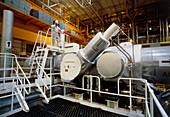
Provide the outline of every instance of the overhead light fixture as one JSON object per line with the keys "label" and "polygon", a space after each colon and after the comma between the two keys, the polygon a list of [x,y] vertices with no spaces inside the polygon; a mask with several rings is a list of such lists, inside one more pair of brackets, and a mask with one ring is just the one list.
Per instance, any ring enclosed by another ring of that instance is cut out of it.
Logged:
{"label": "overhead light fixture", "polygon": [[151,26],[149,29],[150,30],[152,30]]}
{"label": "overhead light fixture", "polygon": [[170,24],[168,26],[170,29]]}

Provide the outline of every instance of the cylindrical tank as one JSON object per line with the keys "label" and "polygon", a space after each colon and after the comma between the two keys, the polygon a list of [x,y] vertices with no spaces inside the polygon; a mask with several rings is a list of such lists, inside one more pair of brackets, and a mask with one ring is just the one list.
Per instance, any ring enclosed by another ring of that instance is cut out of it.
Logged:
{"label": "cylindrical tank", "polygon": [[97,70],[100,75],[107,80],[108,78],[108,80],[111,79],[117,78],[122,75],[124,68],[125,63],[123,58],[119,52],[113,51],[107,51],[105,52],[101,55],[97,61],[96,68],[97,66]]}
{"label": "cylindrical tank", "polygon": [[[95,59],[110,45],[109,41],[110,37],[116,35],[119,31],[120,28],[114,23],[104,32],[103,36],[101,32],[97,33],[97,34],[83,49],[78,52],[78,55],[75,55],[74,53],[67,55],[69,54],[64,55],[62,60],[61,63],[60,69],[61,75],[61,79],[65,81],[70,82],[70,81],[75,79],[76,77],[81,75],[82,74],[87,71],[87,70],[91,65],[91,64],[95,63]],[[71,56],[79,62],[77,64],[74,60],[70,60],[72,61],[72,64],[68,63],[67,60],[67,59],[69,60],[70,59],[66,56]],[[73,67],[65,68],[67,67],[63,68],[65,66],[74,66],[76,64],[79,66],[75,68],[79,69],[78,70],[77,69],[76,72]],[[72,72],[67,72],[70,71],[74,71],[74,76]],[[70,73],[71,73],[71,76],[67,74]],[[80,69],[78,68],[82,68]]]}
{"label": "cylindrical tank", "polygon": [[142,77],[146,79],[151,82],[156,82],[165,84],[169,84],[170,82],[170,47],[168,46],[164,47],[156,47],[146,48],[142,48]]}
{"label": "cylindrical tank", "polygon": [[[11,53],[12,51],[12,43],[13,29],[13,25],[14,15],[12,11],[8,10],[4,10],[3,13],[3,18],[2,31],[1,46],[1,52],[4,53]],[[1,57],[1,63],[0,67],[2,68],[6,67],[4,68],[10,68],[11,66],[11,58],[8,57],[7,59],[6,57],[6,62],[4,67],[4,63],[5,59],[2,59]],[[5,76],[9,76],[10,75],[10,71],[4,71],[5,75]]]}

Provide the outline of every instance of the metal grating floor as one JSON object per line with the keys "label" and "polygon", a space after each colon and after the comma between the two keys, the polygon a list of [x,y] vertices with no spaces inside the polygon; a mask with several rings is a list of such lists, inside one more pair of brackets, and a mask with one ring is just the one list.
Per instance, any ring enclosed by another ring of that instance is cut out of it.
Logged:
{"label": "metal grating floor", "polygon": [[124,117],[124,116],[116,114],[110,112],[104,111],[100,109],[90,107],[82,105],[78,103],[74,103],[63,99],[57,98],[58,99],[51,100],[49,104],[46,104],[42,106],[39,105],[34,107],[30,108],[30,112],[27,113],[23,111],[10,116],[11,117]]}

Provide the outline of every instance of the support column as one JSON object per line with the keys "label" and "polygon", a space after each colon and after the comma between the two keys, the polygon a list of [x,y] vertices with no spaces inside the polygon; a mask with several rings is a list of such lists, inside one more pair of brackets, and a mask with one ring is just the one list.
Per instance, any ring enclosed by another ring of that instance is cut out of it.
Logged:
{"label": "support column", "polygon": [[168,18],[166,18],[166,41],[169,41],[169,29],[168,24],[169,26],[168,22]]}
{"label": "support column", "polygon": [[138,44],[139,43],[138,36],[138,27],[136,25],[136,43]]}
{"label": "support column", "polygon": [[[14,15],[12,11],[8,10],[4,10],[3,13],[3,19],[2,30],[1,45],[1,52],[4,53],[12,53],[12,43],[13,29],[13,25]],[[11,66],[11,59],[9,58],[4,59],[6,60],[5,64],[3,59],[1,59],[1,65],[0,67],[3,68],[10,68]],[[5,73],[4,74],[5,77],[10,75],[10,71],[6,71],[4,70]]]}
{"label": "support column", "polygon": [[133,19],[132,24],[132,34],[133,44],[135,44],[135,24]]}
{"label": "support column", "polygon": [[162,30],[161,19],[159,19],[159,23],[160,31],[160,43],[162,40]]}
{"label": "support column", "polygon": [[145,42],[149,43],[149,31],[148,26],[148,22],[146,22],[146,26],[147,36],[147,41]]}
{"label": "support column", "polygon": [[162,20],[162,26],[163,38],[163,42],[165,42],[165,29],[164,20]]}

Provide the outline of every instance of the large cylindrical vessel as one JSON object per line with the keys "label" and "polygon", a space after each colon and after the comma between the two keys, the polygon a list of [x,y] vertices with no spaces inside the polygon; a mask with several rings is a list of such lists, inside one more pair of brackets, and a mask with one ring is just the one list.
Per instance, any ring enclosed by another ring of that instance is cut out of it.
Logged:
{"label": "large cylindrical vessel", "polygon": [[[14,15],[12,11],[8,10],[4,10],[3,13],[3,18],[2,31],[1,46],[1,52],[4,53],[11,53],[12,51],[12,43],[13,29],[13,25]],[[7,55],[7,58],[2,59],[1,57],[1,63],[0,67],[3,68],[10,68],[11,66],[11,57],[10,59]],[[4,71],[3,77],[4,76],[8,76],[10,75],[10,71]]]}
{"label": "large cylindrical vessel", "polygon": [[165,84],[169,84],[170,82],[170,47],[166,46],[167,47],[159,47],[143,48],[142,51],[142,77],[146,79],[151,82],[156,82]]}

